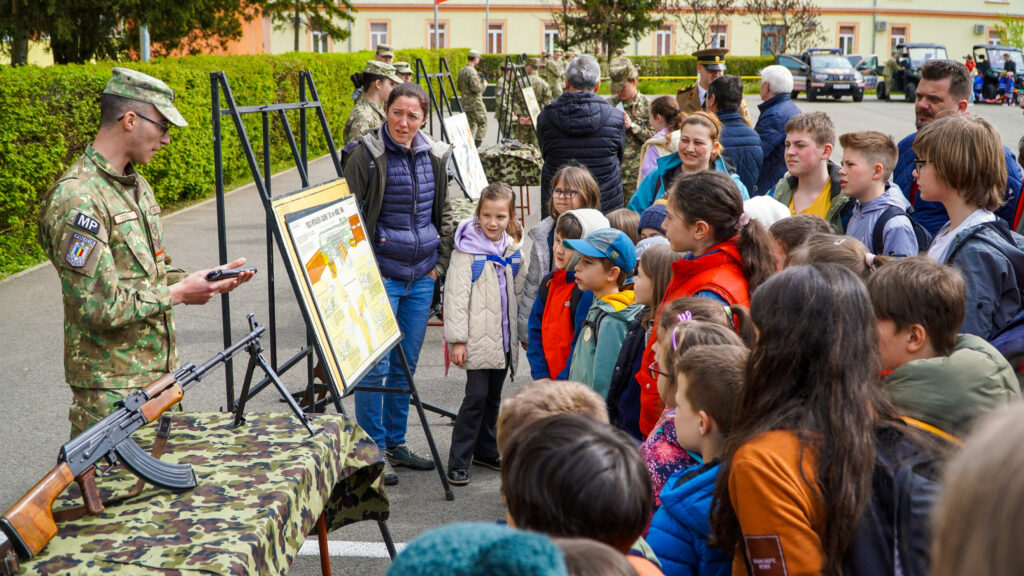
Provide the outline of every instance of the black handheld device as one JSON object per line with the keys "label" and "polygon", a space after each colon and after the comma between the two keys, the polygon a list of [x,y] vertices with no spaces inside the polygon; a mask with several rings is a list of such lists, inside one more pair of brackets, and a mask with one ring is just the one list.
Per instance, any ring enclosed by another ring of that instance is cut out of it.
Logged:
{"label": "black handheld device", "polygon": [[235,277],[244,272],[252,272],[254,273],[258,270],[253,266],[245,266],[247,267],[242,267],[230,269],[218,269],[210,271],[205,278],[209,281],[215,281]]}

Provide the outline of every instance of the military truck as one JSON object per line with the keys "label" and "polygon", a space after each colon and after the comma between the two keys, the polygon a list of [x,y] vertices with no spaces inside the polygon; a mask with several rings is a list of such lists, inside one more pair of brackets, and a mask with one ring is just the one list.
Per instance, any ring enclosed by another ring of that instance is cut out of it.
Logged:
{"label": "military truck", "polygon": [[917,87],[920,82],[920,66],[932,59],[948,59],[946,47],[940,44],[928,43],[901,43],[896,46],[897,56],[895,60],[889,60],[882,69],[876,87],[876,95],[879,100],[890,100],[894,93],[902,93],[906,102],[911,102],[915,100]]}

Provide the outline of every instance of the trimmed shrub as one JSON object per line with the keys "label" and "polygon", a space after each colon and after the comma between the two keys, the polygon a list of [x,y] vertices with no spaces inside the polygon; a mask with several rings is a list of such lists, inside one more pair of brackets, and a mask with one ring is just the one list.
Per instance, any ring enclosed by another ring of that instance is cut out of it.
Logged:
{"label": "trimmed shrub", "polygon": [[[114,66],[130,67],[164,80],[176,93],[175,105],[190,124],[185,128],[172,128],[170,145],[139,170],[151,183],[161,204],[171,207],[213,196],[214,182],[210,73],[224,70],[236,102],[242,106],[298,101],[298,71],[310,69],[337,147],[341,149],[344,124],[353,105],[351,75],[361,70],[373,53],[368,51],[349,54],[292,53],[279,56],[197,56],[158,60],[148,63],[135,62],[39,67],[0,68],[0,270],[0,278],[35,264],[45,258],[36,240],[38,203],[67,167],[81,155],[94,136],[99,124],[99,98]],[[251,181],[248,166],[229,117],[222,117],[223,174],[228,187]],[[439,55],[447,58],[453,74],[466,62],[467,49],[455,50],[398,50],[395,58],[415,65],[416,57],[423,58],[427,72],[437,72]],[[291,164],[291,154],[280,119],[271,118],[270,148],[275,168]],[[244,125],[258,159],[263,156],[262,121],[258,113],[244,116]],[[308,113],[310,159],[328,152],[314,113]],[[297,138],[299,112],[290,110],[287,117]]]}

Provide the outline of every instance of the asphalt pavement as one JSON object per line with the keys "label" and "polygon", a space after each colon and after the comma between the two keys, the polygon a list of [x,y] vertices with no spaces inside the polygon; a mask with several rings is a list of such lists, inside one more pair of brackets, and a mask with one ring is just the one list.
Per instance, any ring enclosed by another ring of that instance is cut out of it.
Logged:
{"label": "asphalt pavement", "polygon": [[[6,510],[53,466],[60,446],[67,440],[70,427],[66,417],[71,395],[63,377],[62,325],[63,315],[58,277],[48,263],[0,282],[0,398],[0,510]],[[495,521],[506,516],[499,492],[499,473],[473,466],[471,485],[455,488],[456,500],[446,502],[436,472],[415,472],[399,468],[400,484],[387,489],[392,509],[389,525],[396,543],[405,543],[434,526],[457,521]],[[231,295],[231,312],[236,336],[245,329],[245,314],[253,312],[262,323],[267,323],[269,294],[264,212],[255,187],[250,184],[227,194],[229,258],[244,256],[261,271],[254,280]],[[175,264],[191,270],[214,266],[218,261],[215,203],[211,200],[164,217],[165,245]],[[898,139],[914,130],[912,105],[900,102],[879,102],[869,95],[863,103],[797,100],[803,111],[822,110],[831,114],[839,133],[876,128]],[[335,573],[367,575],[384,573],[388,565],[376,524],[363,522],[329,534]],[[217,300],[205,306],[178,306],[175,311],[180,361],[203,362],[222,348],[221,309]],[[429,327],[415,379],[424,400],[456,412],[462,399],[464,376],[455,368],[447,379],[443,374],[440,327]],[[304,346],[304,326],[280,257],[275,255],[278,346],[281,359],[292,355]],[[1019,109],[978,104],[969,111],[989,118],[1000,130],[1004,143],[1016,152],[1018,140],[1024,133],[1024,117]],[[189,411],[218,411],[226,404],[224,379],[217,374],[192,389],[182,404]],[[314,539],[306,544],[290,570],[292,576],[320,574]],[[442,458],[446,460],[452,426],[448,419],[428,412],[428,420]],[[249,411],[285,411],[271,387],[249,403]],[[336,178],[329,156],[310,162],[310,182],[317,183]],[[272,186],[276,194],[301,188],[295,169],[275,175]],[[413,410],[409,422],[409,443],[414,449],[427,454],[426,438]],[[528,366],[522,354],[517,377],[505,385],[506,396],[528,381]],[[293,370],[282,377],[291,390],[303,387],[305,370]],[[495,142],[497,127],[492,117],[487,144]],[[756,119],[758,97],[746,97]],[[526,218],[529,226],[539,221],[539,208]],[[539,188],[529,189],[535,207],[539,206]],[[352,399],[343,400],[349,415],[355,413]],[[832,159],[839,162],[842,153],[837,150]]]}

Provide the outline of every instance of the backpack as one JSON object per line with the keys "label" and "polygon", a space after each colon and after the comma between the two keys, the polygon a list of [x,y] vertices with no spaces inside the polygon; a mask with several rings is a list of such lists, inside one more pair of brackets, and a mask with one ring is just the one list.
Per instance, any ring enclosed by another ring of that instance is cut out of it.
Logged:
{"label": "backpack", "polygon": [[517,275],[521,264],[521,251],[518,250],[507,259],[493,255],[476,254],[471,267],[472,273],[472,283],[475,283],[482,273],[486,262],[491,261],[500,266],[511,266],[513,278]]}
{"label": "backpack", "polygon": [[873,475],[871,496],[855,532],[854,540],[843,561],[844,573],[848,576],[926,576],[930,573],[931,513],[938,494],[940,479],[937,459],[908,435],[895,428],[884,428],[876,431],[876,463]]}
{"label": "backpack", "polygon": [[[911,206],[904,210],[897,206],[888,206],[879,217],[874,226],[872,233],[872,239],[873,251],[875,255],[882,255],[884,248],[884,239],[883,235],[885,227],[890,220],[895,217],[904,216],[910,220],[918,246],[919,253],[926,253],[932,241],[932,236],[927,229],[915,220],[912,216],[915,209]],[[909,254],[899,256],[914,256]]]}

